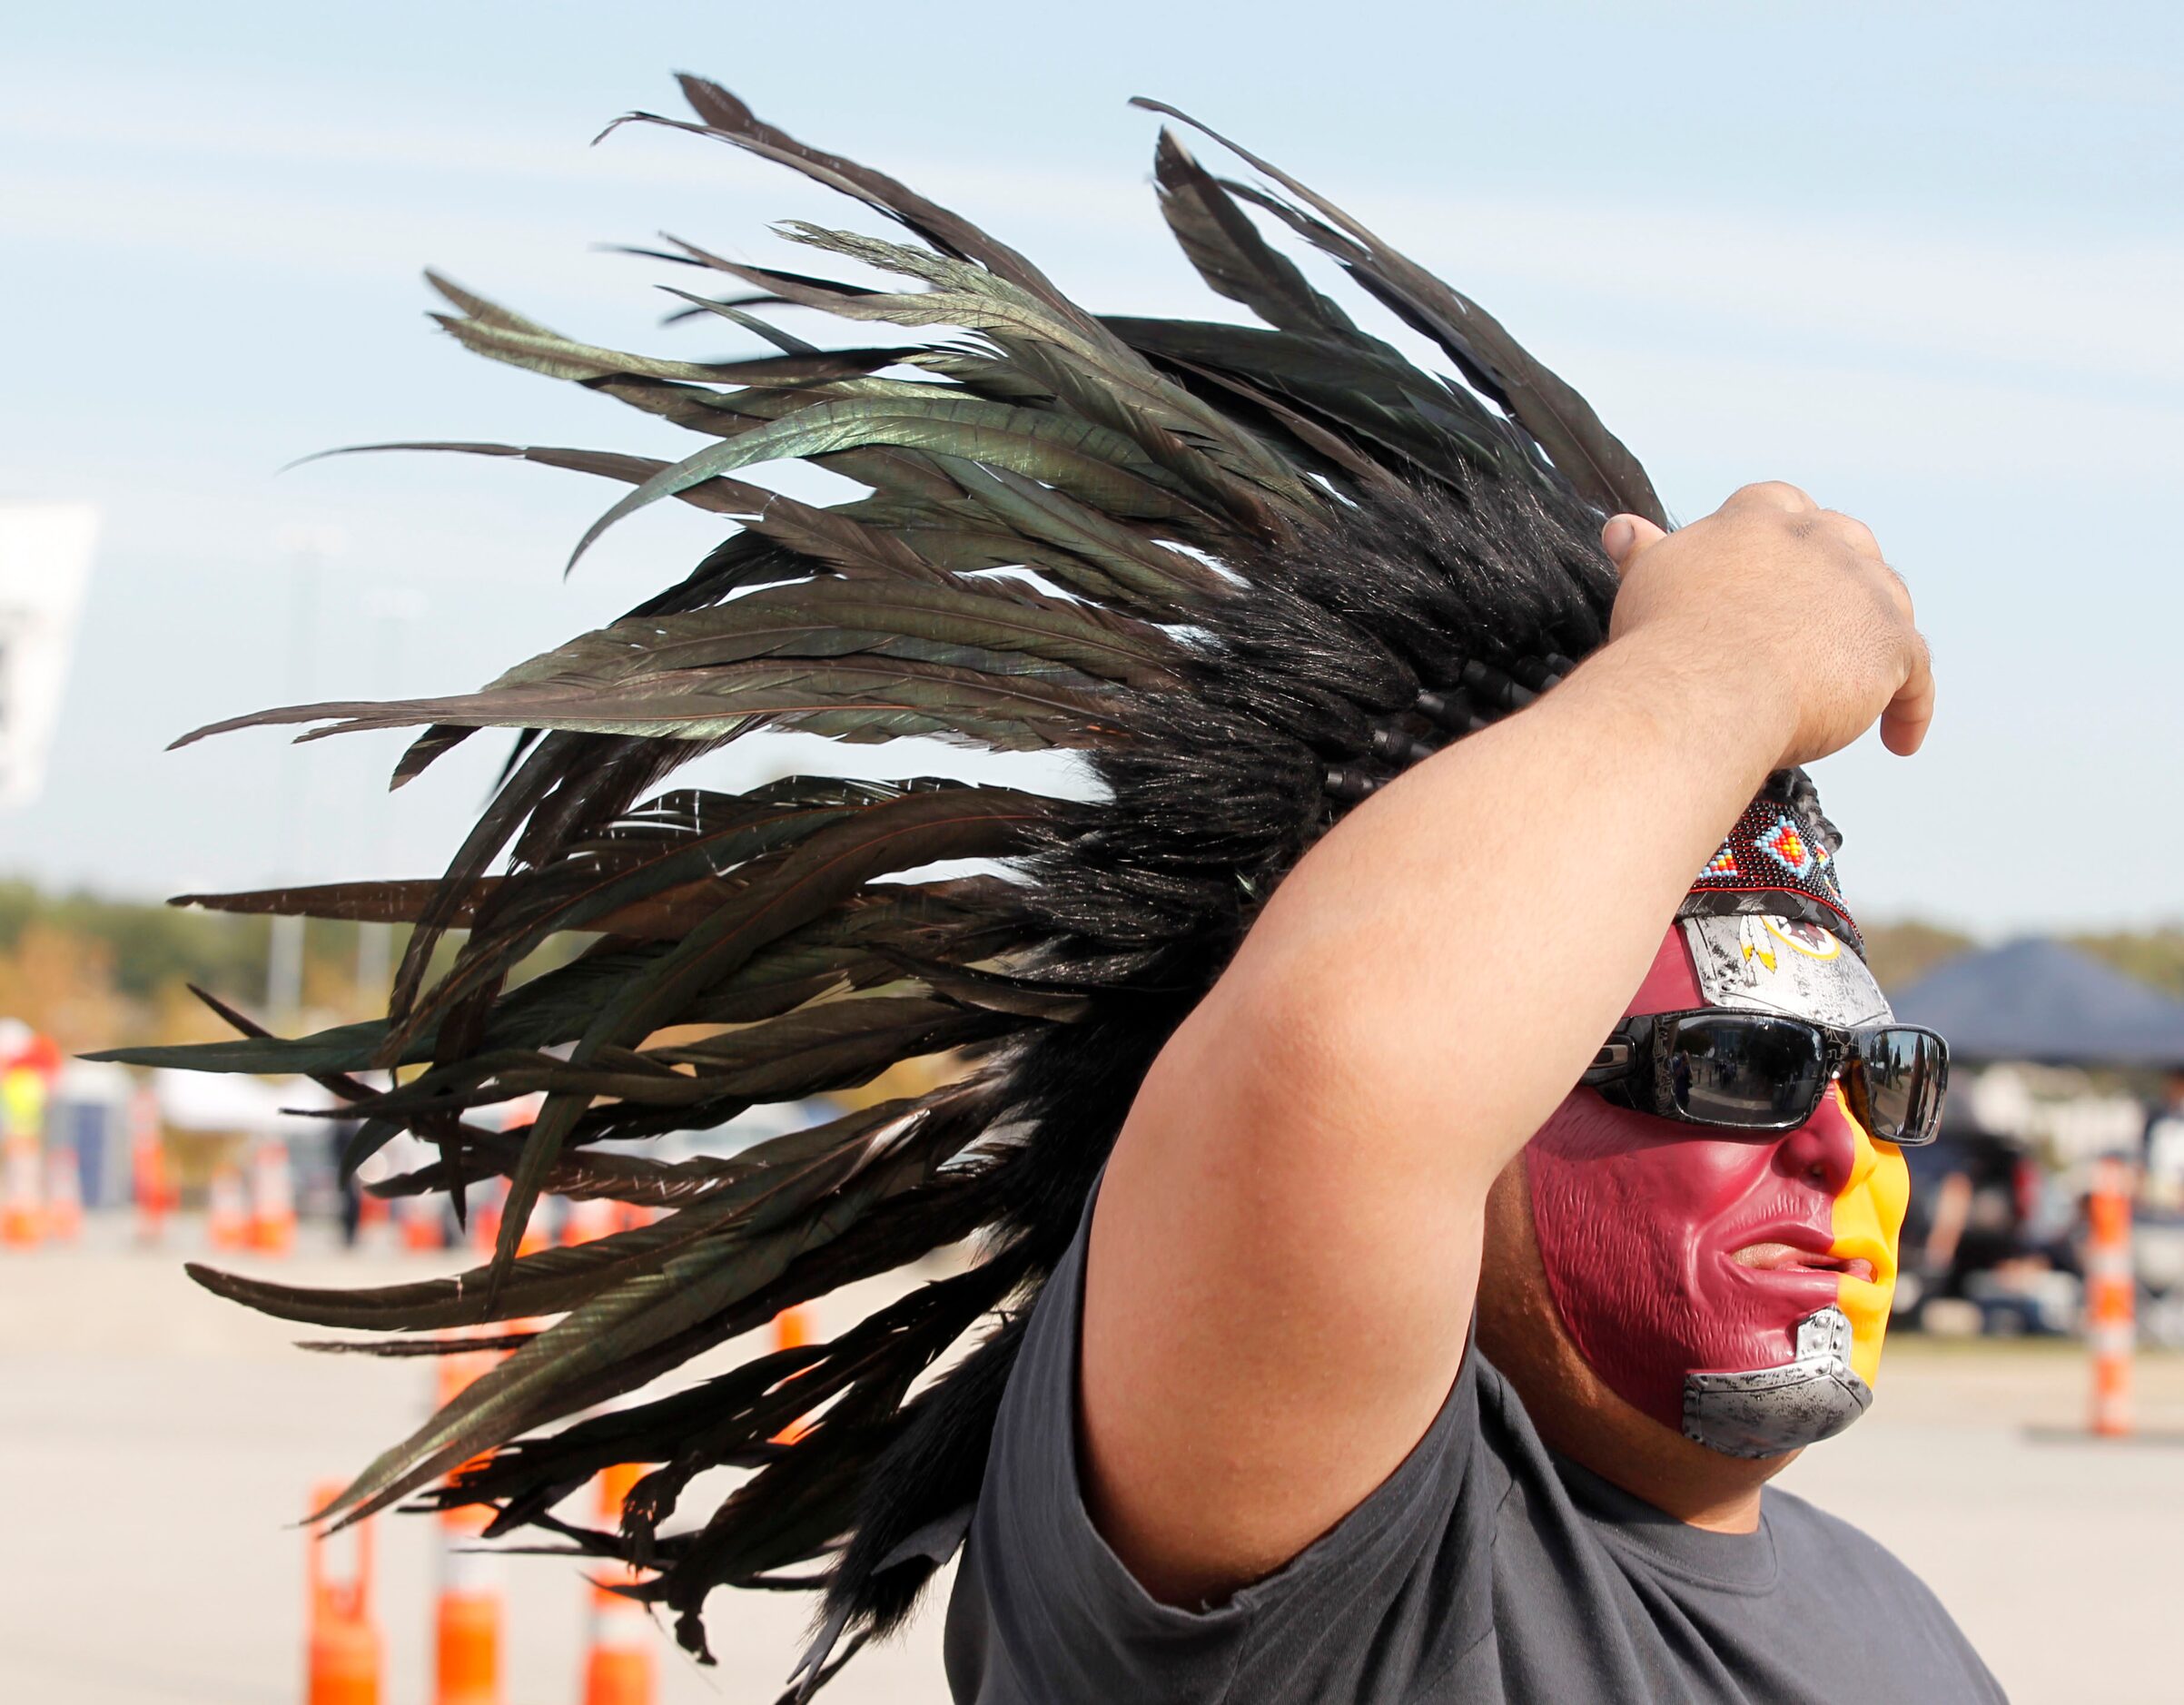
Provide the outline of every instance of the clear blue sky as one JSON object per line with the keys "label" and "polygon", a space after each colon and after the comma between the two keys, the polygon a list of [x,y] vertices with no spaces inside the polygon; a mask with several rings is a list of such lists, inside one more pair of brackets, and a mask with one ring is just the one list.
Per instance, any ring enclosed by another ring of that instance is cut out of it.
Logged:
{"label": "clear blue sky", "polygon": [[[588,147],[602,122],[635,105],[673,111],[672,67],[718,76],[785,128],[893,169],[1025,247],[1092,307],[1211,310],[1162,235],[1145,180],[1155,123],[1122,103],[1142,91],[1195,110],[1330,193],[1490,307],[1591,397],[1687,517],[1751,478],[1787,477],[1870,521],[1913,585],[1942,668],[1942,719],[1925,757],[1905,764],[1868,744],[1823,768],[1853,901],[1871,915],[1927,914],[1981,931],[2184,916],[2179,507],[2184,446],[2184,25],[2171,6],[1736,4],[994,6],[964,14],[910,5],[81,5],[16,15],[0,78],[0,305],[10,343],[0,410],[0,497],[90,499],[106,526],[45,798],[0,820],[0,870],[129,893],[437,869],[485,785],[477,761],[384,798],[389,735],[289,749],[265,732],[163,754],[166,738],[202,721],[292,697],[465,689],[677,576],[707,539],[707,517],[661,506],[614,532],[564,585],[566,548],[612,492],[572,475],[450,458],[361,458],[274,471],[323,446],[408,436],[660,448],[646,423],[609,404],[465,356],[420,318],[427,262],[573,335],[667,352],[715,352],[717,333],[657,327],[659,269],[591,248],[669,230],[730,252],[770,253],[765,222],[789,213],[856,224],[869,216],[699,139],[634,131]],[[298,600],[297,538],[333,542],[311,599]]]}

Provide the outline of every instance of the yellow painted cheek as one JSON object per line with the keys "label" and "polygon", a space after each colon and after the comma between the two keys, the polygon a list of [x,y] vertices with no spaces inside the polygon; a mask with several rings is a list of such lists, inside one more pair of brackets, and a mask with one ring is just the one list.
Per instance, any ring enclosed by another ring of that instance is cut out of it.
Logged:
{"label": "yellow painted cheek", "polygon": [[1839,1280],[1839,1305],[1853,1326],[1853,1367],[1870,1386],[1876,1382],[1898,1268],[1899,1238],[1909,1198],[1909,1170],[1899,1148],[1873,1139],[1858,1126],[1856,1158],[1851,1178],[1833,1201],[1831,1227],[1834,1241],[1832,1252],[1841,1258],[1863,1257],[1872,1262],[1875,1276],[1870,1282],[1846,1275]]}

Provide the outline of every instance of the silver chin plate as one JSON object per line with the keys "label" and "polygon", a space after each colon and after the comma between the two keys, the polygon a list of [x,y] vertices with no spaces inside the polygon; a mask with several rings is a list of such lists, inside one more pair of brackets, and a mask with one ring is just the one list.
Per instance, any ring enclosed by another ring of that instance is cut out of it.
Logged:
{"label": "silver chin plate", "polygon": [[1683,1434],[1713,1450],[1737,1457],[1758,1458],[1778,1455],[1836,1435],[1862,1415],[1873,1401],[1872,1390],[1850,1365],[1853,1326],[1841,1308],[1830,1305],[1798,1324],[1794,1359],[1779,1366],[1748,1372],[1687,1374],[1684,1382]]}

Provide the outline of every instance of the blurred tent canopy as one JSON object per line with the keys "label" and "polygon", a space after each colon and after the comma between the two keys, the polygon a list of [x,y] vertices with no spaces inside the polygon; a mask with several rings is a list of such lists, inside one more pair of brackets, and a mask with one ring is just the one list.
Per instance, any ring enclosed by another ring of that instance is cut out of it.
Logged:
{"label": "blurred tent canopy", "polygon": [[2048,939],[2027,939],[1952,959],[1892,996],[1891,1003],[1899,1019],[1939,1030],[1958,1059],[2123,1068],[2184,1068],[2184,1004],[2071,947]]}

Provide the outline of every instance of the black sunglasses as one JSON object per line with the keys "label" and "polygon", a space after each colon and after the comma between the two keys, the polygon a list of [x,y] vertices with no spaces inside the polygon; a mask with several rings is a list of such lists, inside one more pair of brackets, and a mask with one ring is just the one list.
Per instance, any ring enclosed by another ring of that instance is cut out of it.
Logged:
{"label": "black sunglasses", "polygon": [[1948,1049],[1942,1036],[1922,1027],[1889,1023],[1847,1030],[1773,1014],[1717,1009],[1636,1016],[1617,1027],[1580,1080],[1616,1104],[1688,1124],[1762,1131],[1794,1129],[1814,1115],[1830,1086],[1840,1078],[1853,1115],[1877,1138],[1907,1147],[1931,1143],[1938,1134],[1948,1075]]}

